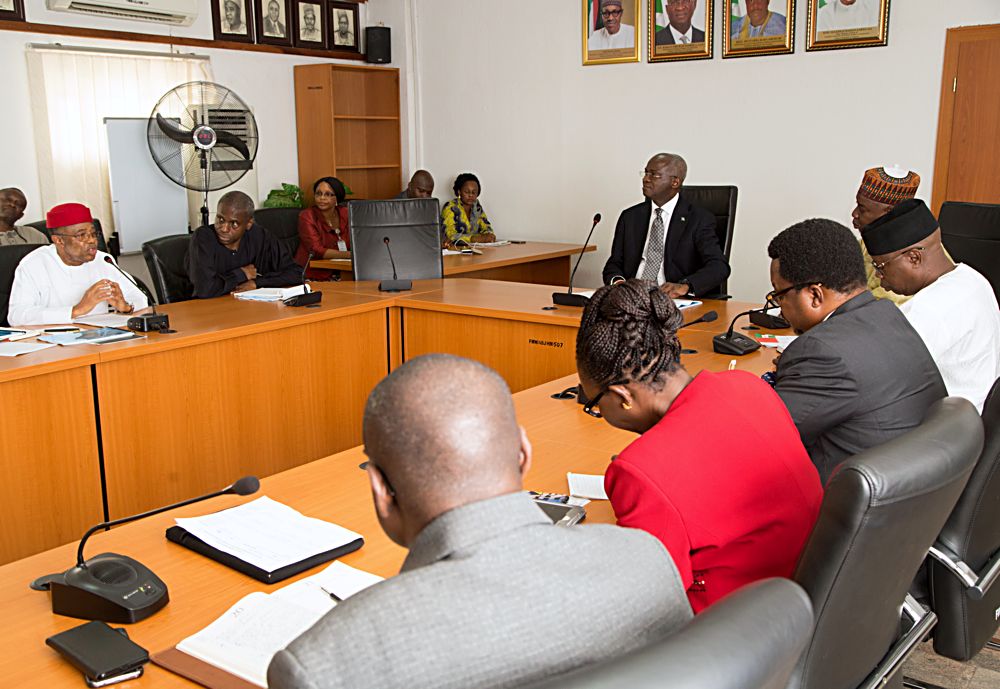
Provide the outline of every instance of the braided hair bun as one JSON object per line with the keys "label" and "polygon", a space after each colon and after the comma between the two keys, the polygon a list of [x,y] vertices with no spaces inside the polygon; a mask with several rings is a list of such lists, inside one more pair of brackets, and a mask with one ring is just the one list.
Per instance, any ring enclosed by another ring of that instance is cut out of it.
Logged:
{"label": "braided hair bun", "polygon": [[614,286],[603,287],[594,294],[584,311],[577,337],[576,354],[578,368],[598,385],[607,385],[616,380],[644,383],[655,386],[662,381],[662,374],[674,373],[679,367],[680,345],[676,332],[684,320],[673,301],[661,291],[654,282],[632,279]]}

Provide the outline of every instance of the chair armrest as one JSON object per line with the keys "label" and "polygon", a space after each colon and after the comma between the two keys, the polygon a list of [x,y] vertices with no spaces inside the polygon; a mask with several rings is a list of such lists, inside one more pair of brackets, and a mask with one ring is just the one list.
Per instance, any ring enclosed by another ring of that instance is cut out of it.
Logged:
{"label": "chair armrest", "polygon": [[886,680],[892,677],[902,666],[912,652],[927,636],[938,620],[935,613],[924,608],[911,596],[907,594],[902,607],[903,616],[909,619],[911,625],[909,629],[892,647],[878,666],[857,689],[878,689],[885,686]]}
{"label": "chair armrest", "polygon": [[959,579],[966,586],[968,596],[974,600],[981,600],[1000,576],[1000,552],[996,553],[986,564],[984,574],[980,575],[970,568],[964,561],[937,547],[932,546],[929,551],[930,555]]}

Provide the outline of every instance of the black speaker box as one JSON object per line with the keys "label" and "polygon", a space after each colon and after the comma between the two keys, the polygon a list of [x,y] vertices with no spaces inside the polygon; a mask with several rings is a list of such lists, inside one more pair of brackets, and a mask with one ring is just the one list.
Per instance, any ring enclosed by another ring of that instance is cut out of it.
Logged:
{"label": "black speaker box", "polygon": [[366,58],[367,62],[377,64],[386,64],[391,62],[391,35],[390,28],[381,26],[374,27],[366,27],[365,31],[366,49]]}

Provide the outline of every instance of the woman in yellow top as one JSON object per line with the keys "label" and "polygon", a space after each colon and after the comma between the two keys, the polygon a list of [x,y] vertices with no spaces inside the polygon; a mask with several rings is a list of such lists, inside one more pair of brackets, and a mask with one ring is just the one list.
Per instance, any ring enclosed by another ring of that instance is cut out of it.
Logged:
{"label": "woman in yellow top", "polygon": [[489,220],[478,199],[481,189],[479,180],[473,173],[461,173],[456,179],[453,188],[456,198],[446,204],[442,210],[442,221],[447,243],[453,245],[460,240],[467,243],[492,242],[496,240]]}

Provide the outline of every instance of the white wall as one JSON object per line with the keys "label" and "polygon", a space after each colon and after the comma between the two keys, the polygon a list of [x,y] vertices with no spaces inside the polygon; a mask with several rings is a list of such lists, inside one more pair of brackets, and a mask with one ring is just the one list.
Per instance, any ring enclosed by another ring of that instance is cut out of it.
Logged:
{"label": "white wall", "polygon": [[474,170],[484,183],[482,200],[501,237],[581,241],[596,210],[605,216],[595,235],[599,251],[586,257],[579,276],[581,284],[598,285],[619,210],[641,201],[640,170],[655,151],[679,152],[688,160],[690,184],[737,184],[740,190],[729,290],[737,299],[760,299],[768,289],[766,245],[776,233],[804,217],[827,216],[848,224],[863,169],[899,161],[922,175],[921,196],[930,197],[945,31],[946,27],[1000,22],[1000,4],[993,0],[950,0],[944,13],[929,1],[895,0],[891,3],[889,47],[805,53],[805,0],[800,1],[794,55],[721,60],[721,0],[716,0],[715,59],[696,62],[581,66],[580,3],[566,0],[530,4],[492,0],[422,0],[414,5],[416,59],[420,85],[417,140],[418,162],[432,171],[437,182],[436,196],[447,199],[455,174]]}

